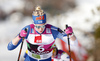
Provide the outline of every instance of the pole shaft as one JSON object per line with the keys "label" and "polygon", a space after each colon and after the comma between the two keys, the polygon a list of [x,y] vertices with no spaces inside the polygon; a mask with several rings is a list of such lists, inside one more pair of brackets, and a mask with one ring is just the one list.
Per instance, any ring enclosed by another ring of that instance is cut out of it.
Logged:
{"label": "pole shaft", "polygon": [[22,49],[24,38],[22,38],[22,41],[19,53],[18,58],[18,60],[17,61],[21,60],[20,59]]}
{"label": "pole shaft", "polygon": [[[69,34],[67,34],[68,39],[67,37],[68,41],[68,43],[69,53],[70,61],[71,61],[71,56],[70,45]],[[67,30],[68,26],[66,23],[66,28]]]}
{"label": "pole shaft", "polygon": [[68,45],[69,51],[70,61],[71,61],[71,56],[70,45],[69,34],[68,36]]}

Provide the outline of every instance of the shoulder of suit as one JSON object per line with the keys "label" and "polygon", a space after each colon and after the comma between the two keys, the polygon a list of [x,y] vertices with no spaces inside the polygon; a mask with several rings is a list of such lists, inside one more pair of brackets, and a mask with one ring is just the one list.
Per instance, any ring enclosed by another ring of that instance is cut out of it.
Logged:
{"label": "shoulder of suit", "polygon": [[47,24],[47,27],[51,28],[52,30],[56,30],[57,32],[58,27],[56,27],[50,24]]}
{"label": "shoulder of suit", "polygon": [[59,28],[50,24],[48,24],[46,25],[51,27],[51,30],[57,31],[61,33],[64,32]]}

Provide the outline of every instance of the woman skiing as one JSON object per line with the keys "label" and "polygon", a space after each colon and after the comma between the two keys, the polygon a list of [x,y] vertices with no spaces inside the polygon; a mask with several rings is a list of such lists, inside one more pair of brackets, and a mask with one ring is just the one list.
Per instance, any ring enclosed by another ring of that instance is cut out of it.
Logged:
{"label": "woman skiing", "polygon": [[[70,57],[66,52],[62,50],[57,50],[59,49],[55,46],[52,52],[52,61],[70,61]],[[71,61],[73,61],[72,57],[71,56]]]}
{"label": "woman skiing", "polygon": [[17,36],[18,37],[16,37],[10,42],[9,42],[8,46],[8,50],[12,50],[16,48],[22,41],[23,38],[25,38],[27,43],[27,51],[28,49],[27,54],[25,57],[25,60],[23,61],[51,61],[52,52],[54,43],[55,43],[56,38],[60,38],[61,39],[68,44],[67,38],[67,34],[70,34],[70,43],[75,43],[72,45],[77,45],[77,40],[75,36],[74,34],[73,36],[73,31],[71,27],[67,27],[69,28],[65,29],[65,32],[64,32],[59,28],[49,24],[46,24],[46,15],[42,9],[38,6],[35,8],[35,12],[34,10],[32,16],[33,20],[33,24],[32,24],[25,26]]}

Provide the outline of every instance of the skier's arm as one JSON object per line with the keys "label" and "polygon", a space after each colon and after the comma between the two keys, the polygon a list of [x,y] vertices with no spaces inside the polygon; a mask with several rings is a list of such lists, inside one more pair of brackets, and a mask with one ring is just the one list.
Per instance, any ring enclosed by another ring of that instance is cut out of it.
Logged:
{"label": "skier's arm", "polygon": [[13,45],[17,45],[20,39],[25,38],[27,35],[27,29],[25,28],[23,29],[22,29],[18,36],[12,40]]}
{"label": "skier's arm", "polygon": [[[8,45],[8,50],[12,50],[16,48],[22,41],[22,36],[23,38],[22,34],[24,33],[23,30],[22,30],[19,35],[12,40]],[[26,35],[23,36],[26,37]],[[20,35],[21,35],[21,36],[20,37]]]}
{"label": "skier's arm", "polygon": [[[68,44],[67,35],[66,33],[61,30],[61,29],[54,26],[51,27],[52,34],[54,38],[54,39],[58,38],[62,40]],[[78,42],[77,41],[77,37],[76,39],[75,35],[72,34],[70,37],[70,44],[73,44],[71,45],[76,44],[76,46]]]}
{"label": "skier's arm", "polygon": [[9,41],[8,47],[7,45],[8,50],[12,50],[16,48],[22,41],[22,39],[19,39],[18,36],[16,37],[10,42]]}
{"label": "skier's arm", "polygon": [[15,45],[17,45],[20,40],[19,36],[15,37],[12,41],[12,44]]}
{"label": "skier's arm", "polygon": [[[67,34],[60,29],[58,27],[59,31],[58,29],[59,32],[57,36],[59,38],[68,44],[67,35]],[[78,42],[76,36],[74,34],[70,36],[70,45],[77,45]]]}
{"label": "skier's arm", "polygon": [[74,35],[70,36],[70,38],[73,42],[74,41],[76,40],[76,36],[73,34]]}
{"label": "skier's arm", "polygon": [[27,38],[29,31],[28,34],[25,30],[26,28],[27,30],[29,26],[25,26],[27,27],[24,27],[21,31],[17,36],[18,37],[15,37],[10,43],[9,41],[8,47],[7,45],[8,50],[12,50],[16,48],[22,41],[23,36],[25,38]]}

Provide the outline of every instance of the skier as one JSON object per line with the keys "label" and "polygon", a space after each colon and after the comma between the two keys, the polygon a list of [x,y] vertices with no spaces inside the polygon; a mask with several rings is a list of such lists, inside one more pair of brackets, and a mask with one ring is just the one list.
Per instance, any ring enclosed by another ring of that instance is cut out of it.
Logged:
{"label": "skier", "polygon": [[[62,50],[58,50],[57,46],[56,48],[55,46],[52,53],[52,61],[70,61],[70,59],[69,55],[65,52]],[[71,61],[73,61],[73,59],[71,59]]]}
{"label": "skier", "polygon": [[28,25],[24,27],[18,35],[10,42],[9,42],[8,46],[8,50],[12,50],[16,48],[22,41],[23,38],[26,39],[27,45],[27,51],[28,49],[27,54],[25,57],[25,60],[23,61],[51,61],[52,52],[54,43],[55,43],[56,38],[60,38],[61,39],[68,44],[67,38],[67,34],[70,34],[70,43],[74,44],[73,45],[73,46],[77,45],[77,40],[74,34],[73,35],[73,31],[71,27],[67,27],[69,28],[65,29],[65,32],[64,32],[59,28],[49,24],[46,24],[46,15],[43,10],[42,10],[40,6],[37,6],[33,12],[32,16],[33,20],[33,24]]}

